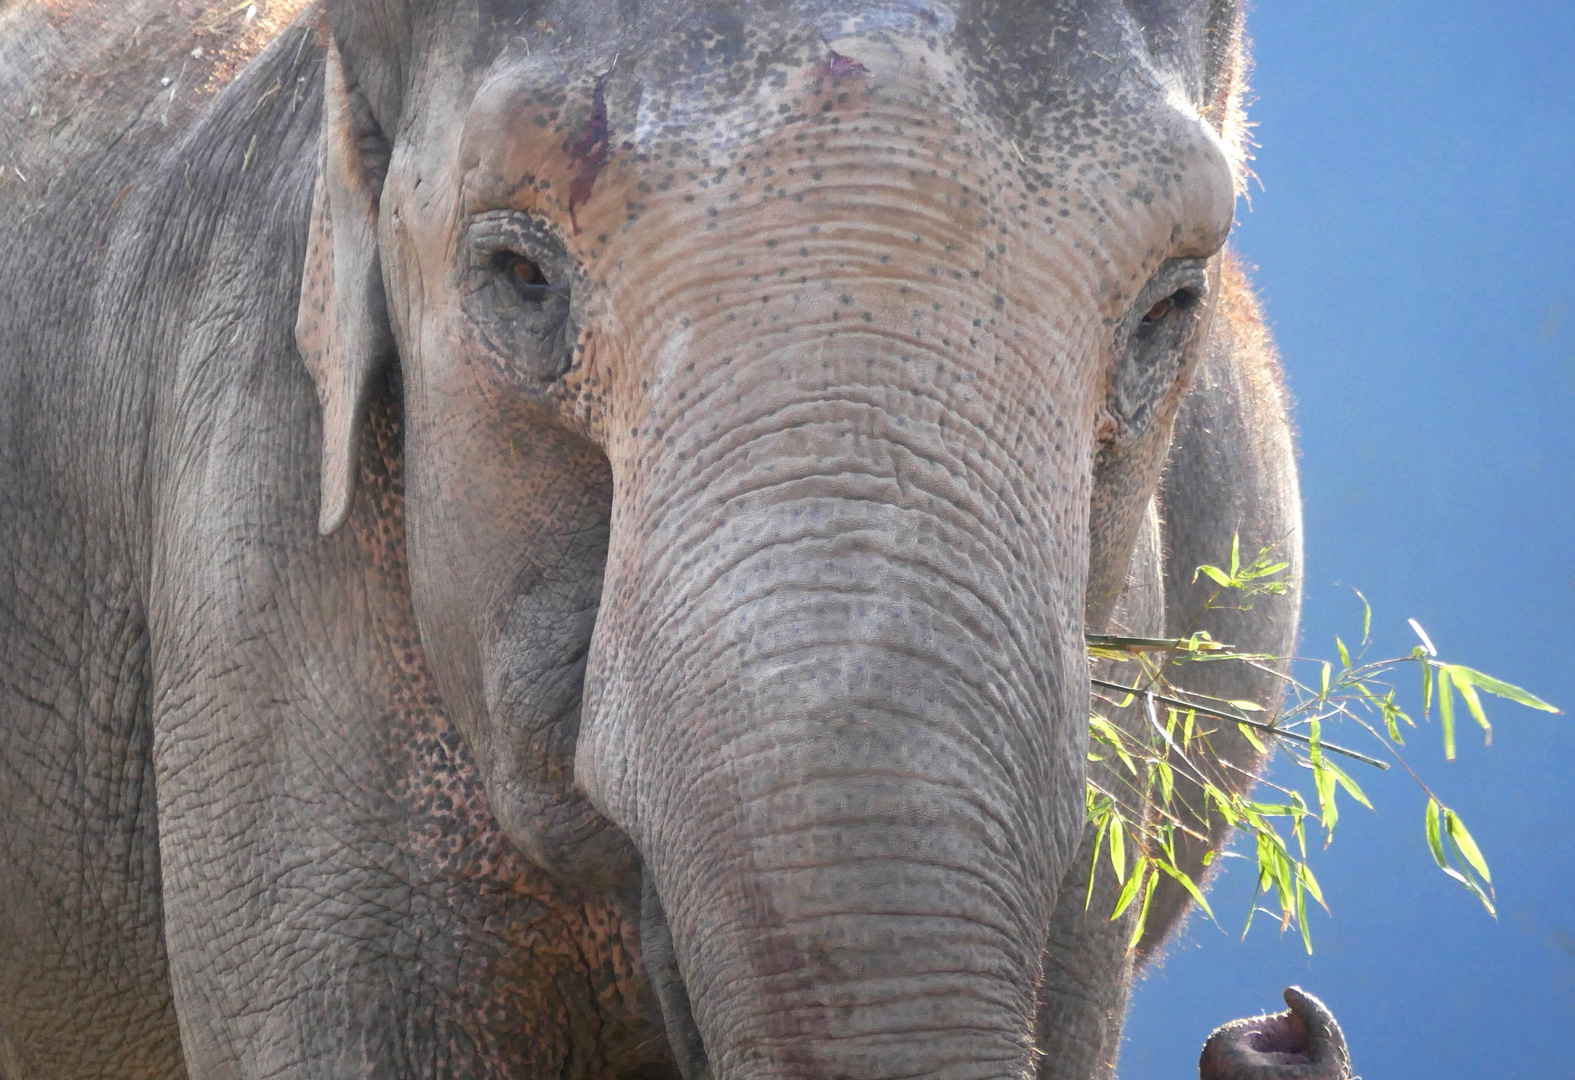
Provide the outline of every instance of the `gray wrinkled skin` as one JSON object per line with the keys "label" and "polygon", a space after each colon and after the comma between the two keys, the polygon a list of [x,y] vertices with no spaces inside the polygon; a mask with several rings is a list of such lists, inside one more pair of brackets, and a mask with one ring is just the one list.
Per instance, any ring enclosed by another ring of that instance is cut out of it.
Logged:
{"label": "gray wrinkled skin", "polygon": [[[1283,395],[1250,290],[1225,253],[1239,152],[1240,10],[1225,1],[1046,2],[326,1],[286,27],[235,28],[230,4],[9,2],[0,7],[0,889],[0,1077],[122,1077],[948,1078],[1112,1076],[1133,963],[1154,956],[1186,905],[1164,889],[1135,955],[1124,927],[1085,910],[1086,627],[1216,636],[1275,652],[1294,641],[1299,593],[1243,614],[1200,611],[1193,566],[1273,542],[1300,568],[1299,499]],[[1274,705],[1276,689],[1263,673],[1216,665],[1193,688]],[[1230,783],[1262,765],[1224,732],[1215,748]],[[1114,898],[1107,866],[1094,883],[1095,906]]]}

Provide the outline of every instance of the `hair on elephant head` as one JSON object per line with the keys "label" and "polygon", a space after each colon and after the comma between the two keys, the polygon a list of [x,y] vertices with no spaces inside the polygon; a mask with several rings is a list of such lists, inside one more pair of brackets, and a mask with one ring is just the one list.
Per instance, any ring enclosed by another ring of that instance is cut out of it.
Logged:
{"label": "hair on elephant head", "polygon": [[[131,349],[148,370],[149,484],[135,488],[150,651],[147,757],[158,777],[156,957],[168,941],[168,1003],[192,1074],[305,1076],[309,1064],[373,1074],[647,1076],[676,1067],[689,1079],[1109,1076],[1133,959],[1121,928],[1087,914],[1085,803],[1090,627],[1159,634],[1210,628],[1268,649],[1295,638],[1296,590],[1243,625],[1214,626],[1180,576],[1230,538],[1287,545],[1299,574],[1299,512],[1285,411],[1251,294],[1224,254],[1240,172],[1241,10],[1228,0],[487,1],[323,0],[241,74],[132,182],[99,289],[106,357]],[[1274,701],[1265,672],[1215,664],[1208,691]],[[1185,904],[1165,891],[1141,955],[1150,956]],[[1232,783],[1262,760],[1221,743]],[[1193,869],[1221,838],[1200,817]],[[200,223],[171,238],[151,227],[184,213]]]}

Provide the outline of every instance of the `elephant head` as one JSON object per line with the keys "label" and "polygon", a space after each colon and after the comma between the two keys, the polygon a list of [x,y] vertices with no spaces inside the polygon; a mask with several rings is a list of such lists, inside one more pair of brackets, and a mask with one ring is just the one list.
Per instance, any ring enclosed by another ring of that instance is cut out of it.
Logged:
{"label": "elephant head", "polygon": [[324,118],[297,337],[324,406],[321,527],[332,532],[349,510],[359,421],[371,376],[393,358],[403,385],[408,550],[414,607],[435,681],[482,771],[494,812],[523,853],[561,879],[640,895],[646,961],[680,1065],[693,1077],[1000,1077],[1031,1070],[1036,993],[1052,910],[1082,827],[1088,681],[1083,626],[1106,619],[1123,582],[1204,337],[1234,201],[1235,5],[1197,0],[1073,3],[887,2],[371,4],[329,3]]}

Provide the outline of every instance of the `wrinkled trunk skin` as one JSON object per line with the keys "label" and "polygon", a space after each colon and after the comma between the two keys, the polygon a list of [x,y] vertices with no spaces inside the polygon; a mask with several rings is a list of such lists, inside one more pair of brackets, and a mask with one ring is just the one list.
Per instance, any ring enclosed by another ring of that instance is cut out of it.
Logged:
{"label": "wrinkled trunk skin", "polygon": [[[744,396],[709,448],[657,456],[645,494],[613,534],[641,539],[615,550],[588,683],[590,783],[645,855],[717,1076],[908,1076],[921,1060],[928,1076],[980,1077],[1015,1074],[1027,1057],[1037,950],[1077,825],[1083,686],[1053,677],[1078,657],[1077,580],[1046,565],[1047,556],[1070,543],[1043,508],[1021,503],[1009,478],[987,487],[970,481],[1004,455],[978,427],[940,434],[946,419],[887,347],[855,333],[844,344],[791,347],[768,362],[787,376],[795,401]],[[619,746],[597,741],[596,721],[616,711],[624,718],[662,718]],[[1015,515],[1034,521],[1046,543],[1033,546],[988,524]],[[685,449],[697,435],[676,424],[667,437]],[[910,400],[901,418],[884,403],[887,395]]]}

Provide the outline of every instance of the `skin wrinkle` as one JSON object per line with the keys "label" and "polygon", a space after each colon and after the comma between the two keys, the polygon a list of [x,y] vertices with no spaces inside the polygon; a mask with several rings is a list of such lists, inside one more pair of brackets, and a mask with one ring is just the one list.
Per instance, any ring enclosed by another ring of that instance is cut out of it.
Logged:
{"label": "skin wrinkle", "polygon": [[[737,836],[741,839],[765,834],[757,829],[745,834],[733,828],[719,825],[715,829],[715,839],[719,841],[724,840],[731,836]],[[1009,822],[992,817],[991,822],[1005,835],[1009,836],[1021,830],[1022,822]],[[962,791],[975,792],[975,787],[957,782],[933,782],[938,787],[949,787]],[[767,792],[758,793],[753,797],[757,801],[766,801],[771,793],[768,788]],[[751,754],[747,752],[739,752],[738,756],[740,765],[748,761]],[[782,790],[796,790],[803,785],[796,783]],[[697,776],[698,780],[709,779],[708,775]]]}
{"label": "skin wrinkle", "polygon": [[[834,524],[816,522],[816,514],[809,514],[799,534],[779,533],[767,543],[754,545],[737,555],[735,561],[719,566],[711,577],[712,583],[719,583],[734,575],[744,575],[753,561],[782,557],[781,549],[792,549],[804,544],[815,543],[820,558],[841,553],[856,554],[869,552],[875,546],[870,542],[885,539],[880,531],[872,531],[865,535],[840,529],[830,537],[826,533]],[[832,499],[822,496],[813,500],[817,506],[828,504],[844,508],[861,502],[884,507],[890,505],[879,499],[854,499],[846,495]],[[975,593],[973,597],[995,616],[998,626],[1011,626],[1001,605],[989,603],[986,597]],[[975,586],[960,573],[941,575],[941,579],[959,590],[970,590]],[[986,628],[982,621],[969,620],[973,627],[982,632]],[[756,601],[771,596],[767,593],[753,594],[750,599]],[[916,511],[908,515],[927,521],[929,516]],[[683,612],[673,612],[667,618],[677,621],[683,617]],[[797,587],[804,583],[781,583],[780,588]],[[941,569],[932,563],[927,568],[932,575]]]}
{"label": "skin wrinkle", "polygon": [[[850,699],[852,702],[852,704],[857,704],[857,699]],[[740,751],[731,751],[731,753],[737,754]],[[986,745],[986,751],[988,751],[988,745]]]}
{"label": "skin wrinkle", "polygon": [[[854,907],[843,913],[872,916],[891,915],[902,919],[926,923],[949,922],[982,927],[990,931],[987,939],[997,944],[1003,939],[1010,941],[1015,929],[995,926],[964,916],[952,916],[944,920],[932,913],[915,912],[896,909],[864,908]],[[815,924],[835,919],[835,913],[828,913],[823,916],[804,916],[783,929],[810,928]],[[923,969],[932,973],[962,975],[967,973],[968,965],[948,967],[943,966]],[[719,932],[747,928],[747,923],[728,923],[724,921],[718,924]],[[953,934],[951,940],[962,943],[976,943],[981,939],[964,934]],[[839,946],[839,955],[855,957],[860,951],[846,946]],[[901,974],[882,978],[900,979],[919,970],[910,965]],[[1001,947],[996,950],[1001,957],[1011,957],[1017,950],[1007,947]],[[952,992],[974,992],[967,984],[959,988],[954,982]],[[880,951],[879,947],[871,947],[861,951],[878,956]],[[821,867],[807,865],[804,869],[816,869]],[[940,941],[943,935],[935,934],[935,940]],[[882,981],[871,976],[870,982]]]}
{"label": "skin wrinkle", "polygon": [[[927,654],[925,653],[914,653],[920,657],[924,657],[922,656]],[[832,639],[824,639],[824,641],[836,641],[835,637]]]}
{"label": "skin wrinkle", "polygon": [[[987,760],[992,759],[995,753],[995,749],[988,740],[973,740],[964,733],[964,743],[973,742],[972,746],[964,745],[964,749],[969,749]],[[861,697],[855,696],[850,696],[848,700],[850,705],[864,705],[867,703]],[[1000,772],[1010,774],[1010,762],[999,762]],[[747,760],[747,756],[736,749],[732,749],[729,753],[738,755],[741,765],[743,760]],[[1021,822],[1016,822],[1019,827],[1021,827]],[[806,649],[802,652],[810,652],[810,650]],[[830,642],[830,644],[835,644],[835,642]]]}
{"label": "skin wrinkle", "polygon": [[[740,817],[750,809],[751,804],[766,803],[785,794],[810,790],[813,784],[826,785],[835,780],[854,778],[829,775],[785,785],[776,789],[769,787],[752,791],[748,799],[740,804],[737,811]],[[757,840],[779,835],[786,835],[793,831],[793,826],[782,825],[769,828],[756,827],[745,832],[730,828],[726,830],[726,835],[734,835],[743,840]],[[929,779],[924,787],[945,788],[977,794],[974,788],[961,782]],[[1008,824],[988,815],[988,806],[976,801],[969,809],[986,812],[986,821],[1000,829],[998,835],[1009,836],[1016,830],[1003,828]],[[861,773],[855,778],[862,781],[881,779],[897,779],[909,774],[895,768],[872,774]],[[828,814],[825,821],[833,824],[840,815]],[[749,754],[744,753],[739,756],[739,765],[747,762]],[[722,826],[712,826],[716,833],[722,833]],[[1000,865],[1009,867],[1011,861],[1007,860]],[[716,835],[714,839],[725,839],[723,835]]]}
{"label": "skin wrinkle", "polygon": [[742,570],[742,567],[740,567],[740,570]]}
{"label": "skin wrinkle", "polygon": [[[922,445],[916,437],[910,436],[910,441],[905,442],[893,437],[902,431],[893,417],[892,433],[866,436],[870,442],[880,442],[902,450],[927,467],[941,468],[956,483],[959,493],[974,498],[979,492],[979,487],[971,487],[967,481],[1004,481],[1008,478],[1004,470],[991,477],[985,477],[981,466],[992,461],[992,455],[984,454],[965,460],[966,471],[952,471],[954,460],[924,454]],[[853,395],[859,387],[849,385],[845,388],[828,386],[817,399],[817,405],[841,405],[870,409],[871,419],[887,418],[891,415],[879,401],[859,398]],[[745,421],[737,427],[751,433],[746,442],[721,448],[715,467],[718,472],[724,469],[725,454],[747,454],[754,443],[782,432],[779,427],[760,434],[752,434],[749,422]],[[914,393],[916,401],[941,405],[938,399]],[[1005,451],[1005,443],[997,441],[998,459],[1005,460],[1009,456]],[[787,409],[802,406],[785,405],[780,409],[761,418],[774,418]],[[1027,507],[1018,502],[1012,508],[1014,516],[1020,517]],[[865,460],[871,456],[867,450],[863,455],[847,455],[854,460]],[[896,416],[912,415],[906,409]],[[893,479],[898,479],[895,468]]]}

